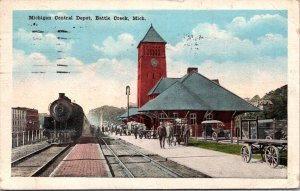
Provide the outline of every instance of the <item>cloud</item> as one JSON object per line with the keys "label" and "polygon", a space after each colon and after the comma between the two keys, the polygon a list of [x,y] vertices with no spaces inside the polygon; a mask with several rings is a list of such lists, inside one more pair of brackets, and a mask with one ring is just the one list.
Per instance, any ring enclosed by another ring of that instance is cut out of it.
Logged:
{"label": "cloud", "polygon": [[219,28],[216,24],[206,23],[199,23],[193,30],[192,28],[191,34],[184,37],[181,41],[174,45],[167,44],[167,55],[171,57],[173,61],[174,60],[186,60],[190,62],[195,62],[204,61],[208,59],[218,61],[216,62],[227,61],[238,61],[250,60],[258,56],[267,56],[275,58],[278,57],[287,56],[287,38],[280,34],[271,33],[267,33],[261,36],[256,36],[256,40],[254,41],[247,39],[242,39],[227,30]]}
{"label": "cloud", "polygon": [[244,39],[250,39],[255,40],[257,36],[263,36],[266,34],[271,33],[275,33],[283,35],[281,36],[286,36],[287,34],[287,19],[277,14],[272,15],[270,14],[264,14],[260,15],[256,15],[252,16],[248,21],[245,17],[236,17],[226,26],[226,30],[238,37]]}
{"label": "cloud", "polygon": [[116,39],[114,37],[110,36],[106,38],[103,42],[101,46],[94,44],[92,46],[94,49],[104,54],[108,55],[113,56],[124,53],[125,52],[129,52],[134,50],[136,46],[136,42],[131,34],[126,33],[122,33],[124,34],[120,34]]}
{"label": "cloud", "polygon": [[14,41],[23,49],[30,52],[36,52],[34,51],[42,52],[48,56],[50,54],[57,54],[57,51],[61,51],[65,53],[65,54],[72,49],[72,45],[74,42],[73,40],[69,40],[67,41],[58,39],[58,36],[52,33],[43,32],[43,33],[28,31],[22,28],[19,28],[14,34]]}
{"label": "cloud", "polygon": [[[73,57],[68,57],[63,60],[49,61],[43,54],[36,52],[27,55],[22,51],[14,49],[14,67],[13,90],[13,100],[14,106],[23,106],[36,108],[41,112],[47,112],[48,105],[57,98],[59,92],[65,92],[70,99],[74,100],[84,108],[85,112],[88,112],[89,110],[102,105],[112,105],[120,107],[126,106],[126,97],[124,93],[125,85],[130,85],[132,90],[132,94],[130,98],[131,102],[136,102],[136,69],[131,70],[127,68],[129,64],[133,64],[135,62],[128,60],[106,59],[101,59],[94,63],[88,64],[81,61]],[[65,64],[69,65],[66,69],[74,71],[69,74],[59,74],[55,72],[60,68],[56,64]],[[38,68],[47,72],[40,74],[32,74],[31,71]],[[41,66],[33,66],[38,63]],[[119,72],[123,70],[125,72]]]}
{"label": "cloud", "polygon": [[27,76],[28,75],[32,74],[32,72],[55,73],[58,71],[66,71],[71,72],[78,73],[82,72],[83,63],[79,60],[73,57],[65,57],[67,58],[51,61],[49,61],[47,57],[41,53],[39,52],[34,52],[27,55],[23,50],[14,49],[13,51],[14,63],[13,67],[14,77],[19,78],[23,78]]}

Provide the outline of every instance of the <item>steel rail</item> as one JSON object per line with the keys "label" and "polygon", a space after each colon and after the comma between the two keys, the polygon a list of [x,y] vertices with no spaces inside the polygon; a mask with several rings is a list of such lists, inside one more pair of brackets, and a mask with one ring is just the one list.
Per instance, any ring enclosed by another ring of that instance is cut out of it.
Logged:
{"label": "steel rail", "polygon": [[11,162],[11,165],[12,167],[20,163],[28,158],[32,157],[32,156],[37,154],[53,146],[53,144],[49,144],[51,145],[48,145],[42,148],[30,153],[26,155]]}
{"label": "steel rail", "polygon": [[40,167],[34,172],[31,175],[31,177],[36,177],[42,174],[56,159],[63,154],[66,150],[70,148],[71,145],[67,145],[67,146],[53,157],[51,158],[53,159],[51,159]]}
{"label": "steel rail", "polygon": [[114,156],[118,162],[122,167],[129,178],[134,178],[134,176],[131,172],[119,158],[113,150],[107,145],[106,141],[104,141],[104,139],[100,137],[99,137],[110,151]]}
{"label": "steel rail", "polygon": [[178,178],[182,178],[183,176],[175,172],[166,166],[160,163],[149,157],[143,153],[129,146],[124,143],[123,144],[120,140],[119,142],[128,148],[132,150],[138,154],[142,156],[150,162],[155,166],[162,170],[173,177]]}

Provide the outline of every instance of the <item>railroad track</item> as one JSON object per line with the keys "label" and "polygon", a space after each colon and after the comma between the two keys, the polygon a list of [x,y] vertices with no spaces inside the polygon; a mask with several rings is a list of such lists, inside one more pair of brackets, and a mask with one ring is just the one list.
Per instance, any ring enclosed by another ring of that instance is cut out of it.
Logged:
{"label": "railroad track", "polygon": [[[116,163],[118,163],[127,177],[133,178],[137,177],[141,177],[141,173],[143,178],[144,177],[151,177],[157,175],[157,174],[161,174],[162,177],[170,177],[179,178],[184,177],[173,170],[146,155],[140,151],[130,146],[129,146],[122,142],[115,139],[113,139],[113,140],[127,150],[130,154],[128,155],[132,161],[127,161],[123,158],[127,156],[127,155],[118,154],[118,151],[116,151],[104,140],[108,137],[100,137],[101,141],[104,143],[106,148],[108,149],[115,159]],[[135,166],[139,164],[140,165],[144,164],[145,167],[141,166],[137,167]],[[113,164],[108,160],[107,160],[108,164]],[[140,158],[144,159],[141,162]],[[151,175],[151,170],[152,172],[152,176]],[[162,171],[163,172],[158,172],[158,171]]]}
{"label": "railroad track", "polygon": [[130,170],[126,167],[125,163],[123,163],[115,152],[111,148],[104,139],[105,138],[102,138],[100,137],[101,140],[112,154],[115,158],[119,164],[123,169],[123,170],[127,176],[127,177],[131,178],[135,178],[135,177]]}
{"label": "railroad track", "polygon": [[20,158],[11,162],[11,176],[14,177],[33,177],[38,176],[43,172],[65,151],[70,147],[70,145],[62,146],[57,145],[53,145],[51,144]]}

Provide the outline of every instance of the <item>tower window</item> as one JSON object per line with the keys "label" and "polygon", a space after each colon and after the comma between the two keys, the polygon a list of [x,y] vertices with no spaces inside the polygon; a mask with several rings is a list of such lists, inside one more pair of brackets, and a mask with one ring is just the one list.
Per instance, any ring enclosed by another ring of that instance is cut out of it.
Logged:
{"label": "tower window", "polygon": [[153,79],[155,79],[155,74],[153,72]]}

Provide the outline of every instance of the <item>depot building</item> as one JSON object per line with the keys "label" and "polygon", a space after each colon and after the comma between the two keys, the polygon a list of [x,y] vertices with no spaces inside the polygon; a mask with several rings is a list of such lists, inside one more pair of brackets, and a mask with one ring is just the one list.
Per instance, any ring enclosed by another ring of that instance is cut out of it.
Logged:
{"label": "depot building", "polygon": [[218,120],[224,123],[224,128],[232,128],[236,130],[234,126],[234,118],[238,115],[247,112],[256,112],[260,111],[259,109],[220,85],[218,80],[213,80],[209,79],[198,72],[198,68],[187,68],[186,74],[178,78],[168,78],[166,68],[167,67],[165,49],[166,42],[157,32],[152,25],[144,37],[140,42],[138,46],[138,74],[137,85],[138,89],[137,94],[137,107],[133,107],[129,108],[129,115],[126,111],[120,118],[125,122],[130,121],[135,121],[146,124],[147,129],[156,129],[161,121],[176,119],[177,118],[186,119],[187,123],[191,125],[192,129],[192,136],[200,137],[202,134],[201,122],[205,120]]}

